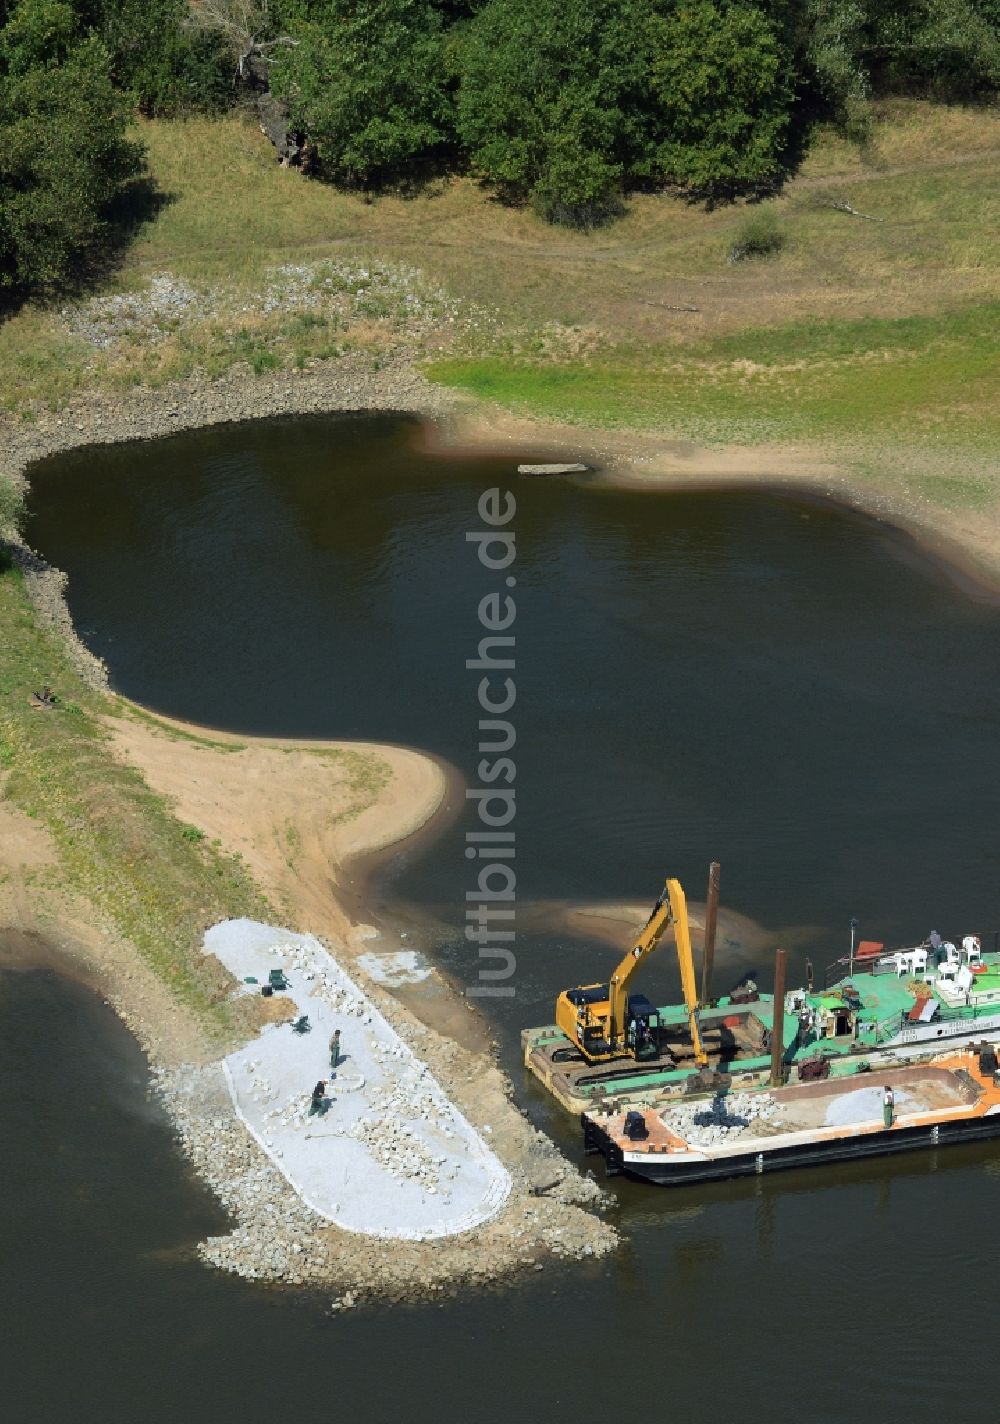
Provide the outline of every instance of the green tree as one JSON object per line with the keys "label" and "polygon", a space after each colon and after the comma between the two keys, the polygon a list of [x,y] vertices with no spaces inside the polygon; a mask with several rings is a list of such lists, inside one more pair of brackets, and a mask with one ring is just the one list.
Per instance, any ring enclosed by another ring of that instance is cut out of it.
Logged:
{"label": "green tree", "polygon": [[556,220],[587,225],[614,208],[617,196],[644,149],[647,99],[647,5],[635,0],[492,0],[469,25],[461,51],[457,126],[475,172],[510,200],[531,197],[546,215]]}
{"label": "green tree", "polygon": [[174,115],[192,110],[219,111],[232,101],[234,66],[221,35],[193,22],[187,0],[90,0],[79,8],[82,17],[102,39],[110,55],[112,76],[116,86],[131,93],[142,112],[149,115]]}
{"label": "green tree", "polygon": [[919,93],[945,99],[983,98],[1000,88],[1000,0],[804,0],[796,25],[801,83],[851,135],[863,138],[870,127],[870,97],[879,93]]}
{"label": "green tree", "polygon": [[974,0],[871,0],[866,53],[876,87],[889,91],[922,92],[944,100],[983,97],[1000,87],[1000,36],[989,20],[989,11],[982,12]]}
{"label": "green tree", "polygon": [[804,0],[796,31],[799,80],[821,112],[832,118],[852,137],[863,140],[870,130],[870,76],[865,51],[869,14],[868,0]]}
{"label": "green tree", "polygon": [[274,50],[271,68],[271,91],[288,102],[292,119],[315,145],[323,170],[339,180],[368,186],[395,177],[405,166],[437,154],[453,139],[452,101],[448,85],[441,11],[428,0],[308,0],[285,15],[292,43]]}
{"label": "green tree", "polygon": [[705,193],[732,193],[769,187],[782,173],[795,84],[790,56],[769,17],[753,5],[717,3],[712,0],[683,0],[651,19],[652,54],[649,68],[654,107],[652,130],[654,158],[651,174]]}
{"label": "green tree", "polygon": [[62,0],[22,0],[10,10],[0,34],[0,285],[23,287],[55,284],[66,278],[77,263],[92,255],[108,235],[108,207],[142,168],[142,150],[127,138],[128,104],[112,85],[107,51],[95,36],[80,37],[75,14]]}

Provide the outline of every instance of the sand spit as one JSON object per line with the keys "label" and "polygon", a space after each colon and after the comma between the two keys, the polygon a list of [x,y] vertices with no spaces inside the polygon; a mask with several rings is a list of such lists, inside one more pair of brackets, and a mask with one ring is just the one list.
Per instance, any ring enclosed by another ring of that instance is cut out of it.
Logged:
{"label": "sand spit", "polygon": [[[335,1225],[304,1203],[235,1111],[221,1064],[198,1067],[180,1060],[169,1041],[159,1044],[158,1059],[178,1065],[157,1075],[158,1086],[189,1157],[239,1222],[233,1233],[201,1247],[205,1260],[255,1279],[338,1287],[343,1295],[402,1297],[466,1282],[502,1279],[551,1257],[597,1257],[616,1247],[617,1232],[593,1213],[605,1200],[593,1178],[581,1176],[512,1103],[510,1083],[496,1064],[486,1022],[432,964],[351,914],[355,888],[364,883],[364,857],[408,838],[435,817],[451,815],[456,776],[436,760],[410,749],[365,743],[297,742],[233,736],[139,713],[122,704],[121,715],[107,718],[118,752],[136,765],[152,788],[165,795],[181,818],[240,854],[271,902],[284,908],[297,932],[313,936],[360,989],[371,1013],[379,1015],[414,1053],[510,1178],[505,1201],[489,1220],[455,1237],[385,1243]],[[320,1055],[298,1087],[307,1093],[323,1073],[328,1034],[318,1029],[304,1041]],[[287,1022],[273,1031],[291,1035]]]}
{"label": "sand spit", "polygon": [[[154,1087],[175,1125],[182,1149],[234,1219],[232,1232],[200,1243],[202,1260],[249,1279],[335,1290],[335,1307],[377,1298],[403,1299],[504,1279],[554,1258],[597,1258],[616,1248],[618,1232],[594,1213],[606,1200],[592,1177],[582,1177],[513,1105],[507,1082],[491,1060],[467,1051],[418,1022],[376,985],[353,981],[315,939],[240,920],[219,925],[205,937],[231,968],[259,967],[282,965],[314,1027],[299,1039],[288,1020],[267,1026],[258,1038],[219,1062],[154,1069]],[[312,1081],[328,1077],[332,1105],[323,1116],[307,1116]],[[327,1029],[341,1023],[344,1057],[330,1080]],[[233,993],[257,992],[253,986],[236,985]],[[460,1191],[456,1180],[465,1172],[469,1181]]]}
{"label": "sand spit", "polygon": [[243,737],[140,712],[120,701],[116,714],[105,719],[118,755],[135,766],[152,789],[168,799],[178,817],[239,854],[271,902],[300,929],[323,935],[334,933],[350,942],[352,954],[376,935],[374,928],[356,924],[350,910],[363,891],[364,872],[360,860],[399,844],[437,820],[455,814],[458,773],[438,759],[409,748],[362,742]]}
{"label": "sand spit", "polygon": [[[23,864],[0,889],[0,922],[19,927],[26,944],[39,932],[101,991],[148,1053],[155,1088],[176,1128],[181,1149],[233,1218],[232,1230],[197,1247],[203,1261],[254,1280],[315,1288],[343,1307],[367,1300],[403,1300],[511,1278],[553,1259],[595,1259],[616,1248],[619,1234],[599,1214],[607,1200],[591,1176],[582,1176],[513,1104],[511,1084],[497,1065],[487,1023],[429,961],[388,933],[357,921],[350,910],[353,886],[364,883],[362,856],[412,835],[429,818],[445,814],[454,786],[441,764],[409,749],[345,743],[268,743],[165,722],[110,698],[107,722],[120,755],[129,758],[183,819],[242,855],[282,919],[329,951],[369,1004],[419,1062],[499,1165],[509,1186],[494,1215],[460,1234],[424,1240],[385,1239],[344,1229],[305,1203],[235,1110],[217,1042],[206,1036],[130,946],[99,931],[100,917],[84,901],[48,889],[43,902],[30,877],[39,864],[58,870],[54,849],[39,828],[30,844],[20,835],[29,819],[7,807],[10,837],[21,846]],[[289,1003],[257,997],[256,1004],[278,1007],[275,1032],[291,1033]],[[318,1028],[307,1041],[328,1068],[326,1035]],[[325,1073],[309,1062],[305,1092]],[[348,1036],[368,1026],[351,1014]]]}
{"label": "sand spit", "polygon": [[[571,933],[600,941],[623,954],[649,918],[650,905],[639,902],[633,904],[597,902],[581,906],[568,904],[550,911],[550,922]],[[733,973],[738,977],[746,964],[755,963],[772,953],[776,942],[798,944],[804,932],[797,928],[786,927],[778,934],[723,904],[718,911],[716,947],[716,963],[721,973]],[[689,920],[693,945],[699,953],[703,945],[706,905],[693,899],[688,901]],[[664,939],[664,945],[673,946],[673,933],[670,929]]]}

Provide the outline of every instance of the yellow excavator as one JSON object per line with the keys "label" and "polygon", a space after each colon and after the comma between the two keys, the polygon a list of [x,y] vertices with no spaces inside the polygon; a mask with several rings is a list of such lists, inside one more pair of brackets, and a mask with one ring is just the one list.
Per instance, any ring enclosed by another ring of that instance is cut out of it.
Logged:
{"label": "yellow excavator", "polygon": [[640,963],[654,951],[666,929],[673,926],[685,1005],[687,1009],[693,1053],[699,1067],[708,1062],[703,1042],[698,1015],[698,1001],[685,894],[678,880],[669,878],[636,942],[618,965],[608,983],[569,988],[561,993],[556,1004],[556,1024],[590,1064],[628,1056],[638,1059],[657,1058],[660,1053],[658,1012],[645,996],[628,994],[628,985]]}

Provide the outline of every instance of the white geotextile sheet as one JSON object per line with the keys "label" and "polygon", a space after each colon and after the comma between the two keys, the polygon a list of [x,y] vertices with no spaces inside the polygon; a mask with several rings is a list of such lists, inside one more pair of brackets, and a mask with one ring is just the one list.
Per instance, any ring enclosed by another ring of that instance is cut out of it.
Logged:
{"label": "white geotextile sheet", "polygon": [[[288,1023],[268,1025],[257,1038],[226,1058],[224,1067],[237,1114],[310,1208],[347,1230],[388,1238],[423,1240],[460,1233],[495,1216],[512,1188],[509,1174],[480,1134],[455,1107],[429,1071],[317,939],[248,920],[230,920],[214,926],[205,936],[205,952],[214,954],[241,982],[250,975],[267,984],[270,969],[283,969],[291,986],[284,992],[309,1019],[311,1031],[299,1036]],[[308,1116],[312,1090],[319,1079],[328,1079],[329,1108],[323,1116]],[[329,1042],[338,1027],[341,1031],[341,1061],[331,1076]]]}

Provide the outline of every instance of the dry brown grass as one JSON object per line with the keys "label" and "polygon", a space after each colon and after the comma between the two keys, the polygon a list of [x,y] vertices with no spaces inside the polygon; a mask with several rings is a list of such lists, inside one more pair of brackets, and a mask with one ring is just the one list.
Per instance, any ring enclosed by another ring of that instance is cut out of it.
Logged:
{"label": "dry brown grass", "polygon": [[[512,338],[518,349],[567,360],[603,348],[636,357],[650,348],[697,346],[746,330],[792,325],[813,318],[841,320],[922,316],[995,301],[1000,295],[1000,111],[900,102],[885,106],[872,142],[863,151],[830,134],[818,136],[797,177],[770,204],[787,238],[781,251],[766,259],[731,265],[727,256],[746,210],[742,204],[707,209],[668,195],[635,195],[622,221],[591,235],[550,228],[525,209],[506,208],[468,179],[441,180],[412,197],[385,195],[372,202],[280,169],[265,138],[244,116],[142,124],[153,178],[167,202],[133,244],[117,281],[123,288],[142,287],[157,272],[238,294],[257,290],[266,269],[279,263],[374,257],[419,268],[465,305],[494,309],[458,342],[471,356],[504,349]],[[243,359],[255,370],[334,357],[347,342],[378,350],[408,337],[380,326],[301,337],[288,323],[243,313],[235,341],[224,318],[148,351],[132,346],[105,356],[68,335],[56,312],[28,308],[0,329],[0,400],[20,408],[35,398],[57,404],[81,385],[168,380],[201,365],[212,375]],[[416,343],[428,355],[456,347],[447,328]],[[869,223],[830,206],[843,200],[883,220]]]}

